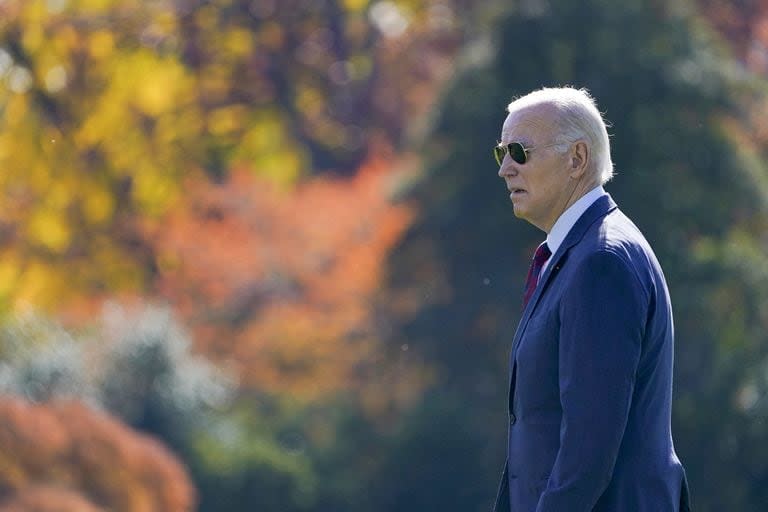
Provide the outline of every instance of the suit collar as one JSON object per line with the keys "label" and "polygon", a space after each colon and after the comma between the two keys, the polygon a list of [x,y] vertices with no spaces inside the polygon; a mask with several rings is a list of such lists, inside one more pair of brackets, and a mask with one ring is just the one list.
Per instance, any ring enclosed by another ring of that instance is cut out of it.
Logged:
{"label": "suit collar", "polygon": [[598,198],[582,215],[574,225],[555,254],[552,255],[551,260],[540,279],[535,291],[524,310],[523,315],[518,325],[513,342],[513,356],[514,356],[519,339],[540,297],[547,285],[550,278],[559,271],[563,263],[563,259],[568,250],[582,239],[589,228],[596,221],[618,207],[609,193]]}
{"label": "suit collar", "polygon": [[550,276],[560,268],[562,259],[569,249],[581,240],[590,226],[596,221],[618,207],[609,194],[605,194],[597,199],[582,215],[574,225],[555,254],[552,255],[551,260],[540,279],[540,283],[530,301],[524,313],[529,313],[533,310],[538,299],[542,292],[545,288]]}
{"label": "suit collar", "polygon": [[605,189],[599,185],[586,193],[563,212],[552,227],[547,236],[546,243],[554,255],[559,248],[576,223],[595,201],[606,194]]}

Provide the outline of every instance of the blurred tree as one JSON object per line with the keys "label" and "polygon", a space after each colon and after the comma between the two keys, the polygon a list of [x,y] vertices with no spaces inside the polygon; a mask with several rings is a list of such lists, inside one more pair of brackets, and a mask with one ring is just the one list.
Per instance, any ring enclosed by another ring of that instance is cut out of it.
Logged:
{"label": "blurred tree", "polygon": [[[242,371],[244,388],[320,404],[337,393],[356,394],[355,407],[381,415],[411,404],[429,377],[407,358],[407,343],[389,349],[379,346],[389,322],[375,309],[382,262],[413,214],[406,208],[388,204],[387,192],[391,153],[377,149],[424,129],[406,124],[427,112],[435,100],[435,83],[452,72],[450,56],[458,47],[461,24],[449,5],[328,3],[319,9],[312,2],[114,2],[4,2],[0,62],[6,65],[0,106],[19,115],[0,121],[0,156],[9,171],[6,183],[10,198],[0,216],[6,234],[0,274],[4,279],[7,306],[63,307],[79,319],[95,309],[78,307],[75,297],[96,298],[124,289],[145,290],[170,299],[199,337],[198,349]],[[140,332],[109,356],[94,356],[104,366],[56,368],[58,350],[81,362],[81,348],[65,340],[44,359],[31,358],[12,372],[16,388],[44,395],[55,389],[88,394],[132,424],[161,436],[175,448],[189,449],[175,429],[186,420],[168,399],[184,392],[168,364],[166,346]],[[244,498],[256,499],[248,489],[263,489],[278,496],[309,487],[305,461],[285,463],[275,424],[255,431],[236,415],[221,422],[258,446],[253,451],[230,447],[216,464],[216,451],[227,446],[216,429],[197,436],[203,461],[187,460],[203,473],[210,468],[218,499],[242,477]],[[310,165],[353,175],[369,151],[371,160],[351,183],[329,179],[310,180],[289,196],[285,192]],[[55,204],[47,223],[31,224],[39,206]],[[316,445],[333,453],[333,425]],[[211,205],[211,215],[182,198],[185,193]],[[103,207],[96,221],[85,214],[97,198]],[[343,50],[328,56],[328,40]],[[352,453],[364,440],[340,448]],[[259,173],[278,185],[251,178]],[[77,375],[89,375],[97,381],[82,382]],[[182,175],[189,175],[190,190],[184,188]],[[29,169],[39,169],[31,185]]]}
{"label": "blurred tree", "polygon": [[[393,320],[379,295],[386,258],[414,217],[413,208],[393,201],[411,176],[410,162],[402,159],[394,170],[389,157],[370,158],[351,179],[318,177],[302,182],[288,193],[240,169],[214,188],[200,180],[187,183],[185,199],[157,222],[146,224],[147,239],[159,257],[156,294],[168,301],[194,331],[197,351],[236,369],[240,376],[239,397],[233,410],[197,433],[188,459],[201,489],[201,508],[235,512],[251,502],[266,510],[355,510],[376,507],[368,491],[386,452],[387,440],[400,416],[418,400],[431,374],[422,360],[409,356],[408,347],[388,327]],[[412,299],[398,302],[397,311],[412,311],[418,304]]]}
{"label": "blurred tree", "polygon": [[0,503],[0,511],[5,512],[104,512],[103,508],[98,507],[76,492],[56,487],[39,486],[26,488],[21,492]]}
{"label": "blurred tree", "polygon": [[[491,500],[504,454],[504,414],[508,350],[520,310],[521,286],[530,255],[544,235],[514,217],[490,151],[498,136],[510,98],[545,85],[570,84],[589,87],[610,122],[617,177],[607,188],[650,239],[669,277],[677,326],[675,440],[692,482],[696,510],[758,510],[768,499],[764,491],[768,468],[758,437],[765,427],[764,373],[767,359],[768,264],[768,172],[765,145],[751,137],[749,110],[766,99],[762,82],[743,72],[733,73],[735,64],[703,20],[681,2],[670,5],[652,1],[615,2],[600,0],[576,3],[562,1],[514,3],[494,32],[493,57],[466,70],[446,95],[436,127],[423,151],[432,157],[431,170],[409,196],[421,205],[423,213],[390,261],[392,293],[414,292],[431,298],[431,305],[402,325],[403,335],[426,360],[437,362],[435,393],[466,412],[464,416],[438,414],[430,424],[456,421],[455,428],[480,441],[480,458],[456,459],[459,454],[435,449],[419,489],[431,489],[426,499],[437,509],[483,510],[489,505],[466,497],[466,489],[484,488]],[[426,478],[450,464],[463,464],[463,487],[432,485]],[[395,461],[414,451],[406,445],[389,453]],[[448,292],[438,295],[427,293],[437,283]],[[431,261],[427,272],[422,261]]]}
{"label": "blurred tree", "polygon": [[[167,309],[154,306],[124,308],[108,304],[96,323],[88,326],[88,331],[73,334],[54,322],[39,316],[27,315],[4,323],[0,332],[0,392],[45,404],[62,400],[76,400],[110,413],[133,428],[149,433],[171,447],[191,468],[196,479],[207,477],[195,472],[208,457],[238,465],[239,458],[222,456],[228,445],[221,425],[234,422],[225,415],[234,397],[235,382],[231,374],[214,367],[201,356],[190,354],[190,340]],[[13,503],[43,503],[51,493],[42,487],[40,492],[25,493]],[[269,449],[269,442],[254,436],[247,441]],[[208,439],[209,452],[196,449],[200,439]],[[120,440],[114,439],[104,449],[115,449]],[[73,461],[71,471],[78,471],[78,461]]]}
{"label": "blurred tree", "polygon": [[0,509],[5,510],[86,512],[93,510],[178,512],[194,510],[195,492],[184,469],[171,454],[158,443],[127,428],[103,413],[98,413],[77,402],[61,402],[42,405],[32,405],[16,398],[2,397],[0,403]]}
{"label": "blurred tree", "polygon": [[736,57],[753,72],[764,75],[768,75],[768,5],[758,0],[696,0],[696,3],[715,29],[724,36],[725,41],[733,48]]}
{"label": "blurred tree", "polygon": [[0,186],[4,199],[0,212],[2,262],[0,299],[5,309],[24,306],[51,307],[79,294],[138,287],[153,270],[152,256],[136,235],[133,219],[137,214],[150,215],[163,211],[176,194],[179,177],[197,167],[202,124],[194,76],[171,50],[158,51],[152,46],[151,29],[165,34],[173,31],[173,11],[167,2],[139,3],[131,0],[54,2],[17,0],[3,3],[0,30],[0,161],[4,172]]}
{"label": "blurred tree", "polygon": [[90,324],[86,332],[73,334],[57,323],[37,315],[26,315],[4,323],[0,329],[0,392],[20,396],[36,402],[73,399],[107,410],[133,427],[159,435],[173,446],[180,443],[190,426],[205,416],[206,411],[226,406],[233,397],[236,381],[232,375],[213,365],[200,355],[191,354],[191,341],[166,308],[152,306],[130,309],[107,303],[97,322]]}
{"label": "blurred tree", "polygon": [[[727,509],[765,502],[766,466],[759,449],[768,399],[765,374],[766,281],[765,150],[761,140],[764,96],[712,42],[704,24],[683,3],[535,0],[502,4],[507,17],[489,42],[482,32],[502,3],[465,0],[407,1],[151,0],[0,1],[0,192],[0,310],[29,304],[93,312],[74,303],[73,297],[99,298],[125,288],[162,296],[172,303],[196,336],[195,349],[243,372],[243,390],[227,414],[185,416],[221,390],[202,375],[169,317],[122,322],[103,356],[60,331],[53,345],[0,374],[7,386],[41,401],[53,389],[108,406],[127,421],[157,433],[183,454],[203,492],[203,509],[240,511],[246,502],[270,510],[486,510],[502,458],[503,426],[497,422],[505,388],[507,340],[517,318],[522,274],[540,233],[514,220],[489,155],[510,96],[549,83],[588,85],[615,124],[614,147],[619,176],[610,189],[651,238],[670,276],[680,329],[676,421],[678,445],[692,476],[697,506]],[[388,202],[401,161],[382,147],[407,148],[421,138],[432,169],[412,193],[424,213],[402,243],[416,210]],[[465,69],[444,99],[437,87],[462,65]],[[330,170],[355,178],[346,181],[306,175]],[[734,471],[709,473],[725,461]],[[672,199],[659,190],[685,191]]]}
{"label": "blurred tree", "polygon": [[[214,359],[233,365],[241,376],[241,387],[265,393],[289,394],[295,399],[310,401],[357,389],[371,408],[381,410],[394,403],[406,403],[419,394],[424,377],[419,364],[412,369],[396,365],[396,376],[382,351],[381,338],[391,320],[381,314],[377,291],[384,277],[385,258],[414,217],[410,207],[392,203],[389,197],[403,176],[398,177],[385,160],[376,159],[365,164],[353,179],[317,178],[302,183],[289,195],[244,172],[235,172],[228,181],[213,188],[202,182],[191,183],[184,201],[147,230],[150,244],[159,257],[157,293],[171,303],[195,332],[198,350]],[[379,387],[384,380],[392,385],[384,394]]]}
{"label": "blurred tree", "polygon": [[245,167],[286,187],[304,175],[329,169],[352,175],[371,150],[371,141],[382,138],[394,144],[424,131],[425,115],[435,103],[437,86],[454,70],[451,61],[471,24],[456,12],[468,0],[351,2],[221,0],[216,2],[157,0],[54,1],[42,0],[6,0],[0,6],[0,165],[4,170],[0,188],[4,200],[0,208],[0,311],[28,306],[52,308],[79,296],[145,288],[157,271],[154,255],[137,233],[136,219],[161,215],[178,197],[182,175],[204,175],[215,181],[223,180],[233,167]]}
{"label": "blurred tree", "polygon": [[[371,503],[366,489],[387,449],[386,437],[392,428],[392,405],[382,413],[380,403],[397,402],[400,409],[405,407],[398,391],[390,389],[399,385],[415,395],[421,387],[405,378],[412,370],[388,368],[390,379],[381,379],[376,400],[357,395],[373,395],[374,389],[355,390],[354,382],[342,383],[345,389],[312,394],[310,400],[300,392],[263,391],[253,384],[244,385],[235,395],[234,382],[197,355],[190,354],[187,336],[164,307],[120,308],[111,304],[85,333],[70,332],[51,320],[29,315],[4,324],[0,332],[0,393],[27,398],[45,405],[58,400],[78,400],[108,412],[134,428],[151,434],[172,448],[188,468],[200,493],[200,510],[235,512],[252,505],[266,511],[356,510],[355,504]],[[25,487],[24,493],[14,495],[14,506],[45,506],[59,495],[46,487]],[[78,499],[61,495],[61,506]],[[69,471],[77,471],[79,461],[73,461]]]}

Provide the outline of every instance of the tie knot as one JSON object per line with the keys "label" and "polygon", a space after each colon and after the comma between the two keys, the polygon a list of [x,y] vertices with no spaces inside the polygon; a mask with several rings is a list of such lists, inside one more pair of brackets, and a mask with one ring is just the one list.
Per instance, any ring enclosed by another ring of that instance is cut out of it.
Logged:
{"label": "tie knot", "polygon": [[551,252],[546,242],[541,243],[535,251],[534,258],[534,262],[540,266],[551,256]]}
{"label": "tie knot", "polygon": [[524,296],[523,307],[527,304],[537,286],[539,274],[544,264],[551,255],[551,252],[545,241],[536,250],[527,276]]}

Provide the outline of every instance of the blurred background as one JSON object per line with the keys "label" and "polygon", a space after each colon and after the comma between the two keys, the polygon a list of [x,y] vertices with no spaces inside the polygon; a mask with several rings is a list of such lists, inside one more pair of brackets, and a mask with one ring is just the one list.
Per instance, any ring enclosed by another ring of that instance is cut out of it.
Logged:
{"label": "blurred background", "polygon": [[0,511],[295,512],[490,511],[505,451],[507,362],[528,262],[543,234],[515,217],[491,154],[511,97],[547,85],[587,87],[610,122],[616,177],[606,188],[651,241],[667,274],[675,310],[676,347],[673,432],[698,511],[764,511],[768,500],[768,1],[735,0],[0,0]]}

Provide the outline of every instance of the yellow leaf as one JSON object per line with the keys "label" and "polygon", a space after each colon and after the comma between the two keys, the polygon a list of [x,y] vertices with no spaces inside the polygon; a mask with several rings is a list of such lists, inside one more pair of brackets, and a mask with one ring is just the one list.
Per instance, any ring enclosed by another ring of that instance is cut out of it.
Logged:
{"label": "yellow leaf", "polygon": [[133,191],[134,199],[137,204],[146,214],[155,215],[162,213],[166,207],[175,197],[176,193],[175,182],[172,177],[164,174],[161,170],[146,166],[135,173],[133,183]]}
{"label": "yellow leaf", "polygon": [[165,11],[155,16],[155,24],[162,33],[167,34],[172,34],[178,29],[178,25],[176,16],[174,12]]}
{"label": "yellow leaf", "polygon": [[111,32],[104,30],[100,30],[95,32],[89,37],[88,44],[90,55],[97,59],[105,58],[112,54],[114,47],[114,38]]}
{"label": "yellow leaf", "polygon": [[11,294],[15,287],[20,274],[20,266],[17,259],[6,254],[0,259],[0,297],[6,297]]}
{"label": "yellow leaf", "polygon": [[236,29],[228,31],[226,38],[226,49],[234,56],[238,57],[248,55],[252,50],[253,44],[251,32],[240,29]]}
{"label": "yellow leaf", "polygon": [[247,113],[245,107],[236,105],[216,109],[210,112],[208,119],[209,132],[215,135],[223,135],[230,134],[240,129]]}
{"label": "yellow leaf", "polygon": [[281,144],[285,137],[285,127],[280,116],[276,112],[270,111],[264,111],[258,116],[254,123],[254,130],[248,133],[251,137],[251,141],[259,150],[270,150]]}
{"label": "yellow leaf", "polygon": [[324,107],[324,98],[322,93],[317,89],[308,85],[302,84],[297,84],[296,87],[297,92],[296,105],[298,109],[309,117],[314,117],[322,114]]}
{"label": "yellow leaf", "polygon": [[31,24],[26,26],[22,36],[21,41],[27,51],[31,53],[36,54],[45,40],[45,36],[43,33],[43,26],[36,24]]}
{"label": "yellow leaf", "polygon": [[114,198],[103,188],[93,186],[86,189],[83,195],[82,209],[85,216],[88,221],[93,224],[99,224],[111,218],[114,210],[115,202]]}
{"label": "yellow leaf", "polygon": [[255,169],[257,173],[270,179],[277,184],[284,186],[289,186],[294,184],[300,176],[303,162],[297,153],[292,151],[276,151],[267,154],[255,162]]}
{"label": "yellow leaf", "polygon": [[31,215],[27,226],[28,234],[32,240],[42,245],[55,252],[63,252],[68,247],[71,237],[70,228],[67,224],[61,212],[53,211],[49,209],[40,209]]}
{"label": "yellow leaf", "polygon": [[170,110],[186,98],[180,97],[186,88],[186,78],[184,69],[176,60],[164,59],[160,60],[153,57],[144,56],[136,61],[128,73],[134,76],[123,75],[123,85],[135,89],[135,102],[142,111],[151,116],[157,116]]}
{"label": "yellow leaf", "polygon": [[203,127],[203,117],[201,112],[196,108],[191,107],[185,109],[177,115],[173,114],[166,114],[158,118],[155,130],[155,139],[157,143],[161,145],[170,146],[176,143],[176,141],[199,141]]}
{"label": "yellow leaf", "polygon": [[108,9],[113,6],[114,0],[79,0],[78,7],[84,11],[104,11]]}
{"label": "yellow leaf", "polygon": [[368,3],[368,0],[344,0],[343,4],[346,9],[353,11],[360,11],[367,7]]}
{"label": "yellow leaf", "polygon": [[63,289],[62,276],[57,274],[52,267],[44,265],[37,261],[33,261],[27,265],[20,276],[14,302],[17,309],[33,306],[50,306],[55,299],[61,297],[60,293]]}
{"label": "yellow leaf", "polygon": [[101,237],[92,241],[90,248],[94,267],[98,268],[98,274],[109,290],[118,290],[135,289],[143,280],[142,268],[131,257],[115,245],[113,241],[105,237]]}
{"label": "yellow leaf", "polygon": [[5,106],[5,111],[3,115],[5,125],[12,126],[21,124],[28,112],[28,104],[27,97],[23,95],[12,95],[10,101],[7,102]]}
{"label": "yellow leaf", "polygon": [[58,58],[63,59],[72,52],[73,48],[77,47],[79,37],[77,31],[72,25],[67,24],[61,26],[52,37],[50,42],[53,50],[57,55]]}
{"label": "yellow leaf", "polygon": [[[2,133],[0,136],[0,161],[4,160],[13,154],[13,138],[6,133]],[[0,175],[0,182],[1,184],[8,175]]]}

